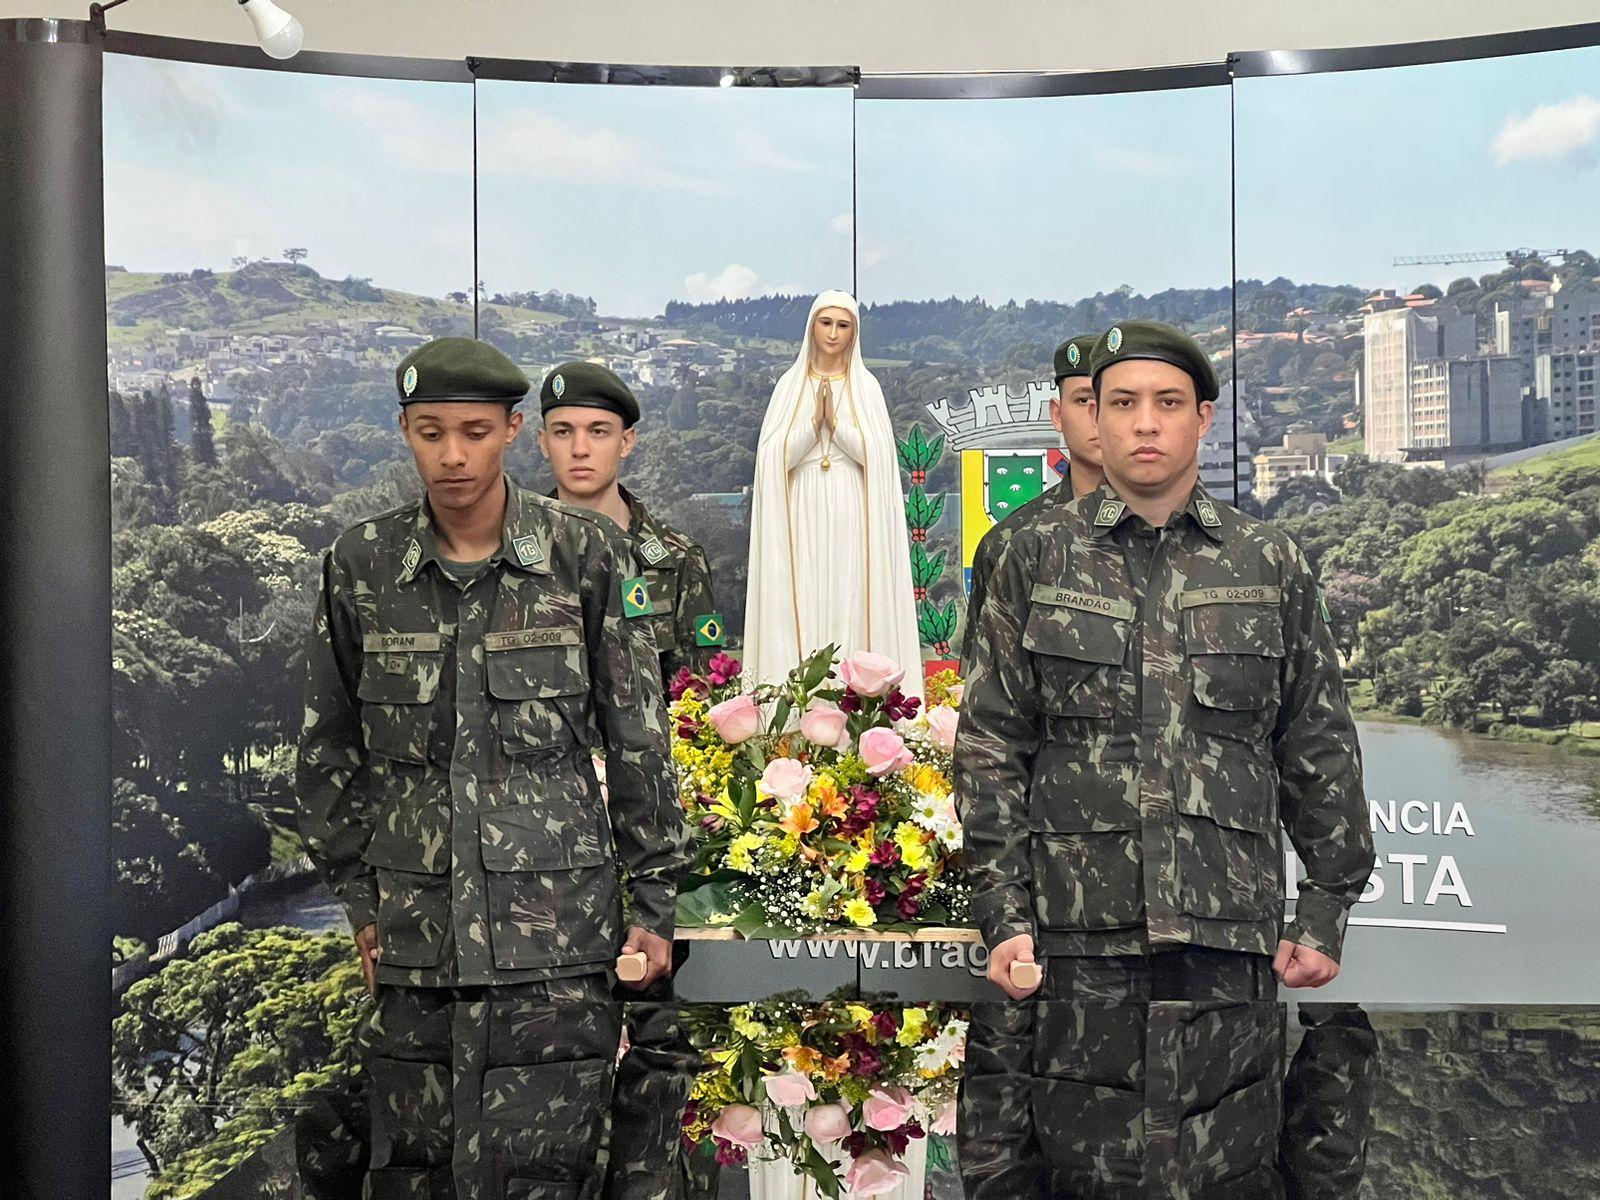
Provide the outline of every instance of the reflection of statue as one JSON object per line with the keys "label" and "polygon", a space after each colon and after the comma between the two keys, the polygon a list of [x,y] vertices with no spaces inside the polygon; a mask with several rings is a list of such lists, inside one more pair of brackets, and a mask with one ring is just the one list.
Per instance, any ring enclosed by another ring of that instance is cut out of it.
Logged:
{"label": "reflection of statue", "polygon": [[866,649],[888,656],[907,669],[902,691],[921,695],[920,653],[896,449],[887,407],[877,381],[865,368],[860,348],[857,302],[845,292],[827,291],[815,300],[797,361],[775,386],[762,426],[757,452],[744,649],[746,672],[755,681],[779,680],[809,653],[833,642],[843,655]]}

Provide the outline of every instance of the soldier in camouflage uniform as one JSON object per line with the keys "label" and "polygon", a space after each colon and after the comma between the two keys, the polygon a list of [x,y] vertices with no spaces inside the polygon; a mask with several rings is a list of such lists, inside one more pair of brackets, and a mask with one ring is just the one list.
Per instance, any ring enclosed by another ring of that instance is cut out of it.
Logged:
{"label": "soldier in camouflage uniform", "polygon": [[1035,513],[1086,494],[1102,481],[1092,380],[1089,369],[1090,357],[1097,334],[1081,334],[1062,342],[1055,350],[1053,361],[1057,394],[1049,403],[1050,419],[1068,451],[1068,477],[1065,488],[1059,484],[1003,518],[980,539],[971,567],[961,654],[964,673],[967,668],[978,614],[981,610],[994,566],[1014,532]]}
{"label": "soldier in camouflage uniform", "polygon": [[557,367],[544,381],[540,396],[543,425],[538,437],[541,452],[550,463],[558,484],[551,497],[606,515],[626,531],[650,589],[653,626],[664,684],[669,683],[682,667],[701,674],[726,640],[725,625],[713,599],[711,572],[706,552],[690,537],[653,516],[642,502],[618,482],[619,465],[634,449],[640,407],[634,394],[618,376],[596,363],[574,362]]}
{"label": "soldier in camouflage uniform", "polygon": [[[346,530],[327,555],[308,656],[307,706],[295,780],[301,832],[320,873],[347,910],[377,1008],[362,1036],[374,1121],[369,1197],[575,1197],[593,1186],[591,1154],[606,1109],[620,1025],[606,974],[620,951],[647,954],[646,986],[668,970],[678,875],[688,861],[688,843],[670,772],[665,715],[644,579],[632,575],[627,548],[603,521],[519,489],[502,474],[502,455],[518,433],[528,380],[502,353],[472,339],[444,338],[417,349],[397,369],[404,430],[428,496]],[[591,764],[588,729],[599,729],[608,754],[609,816]],[[618,864],[628,867],[632,926],[623,932]]]}
{"label": "soldier in camouflage uniform", "polygon": [[1010,1004],[980,1003],[973,1008],[958,1124],[959,1166],[966,1200],[1054,1200],[1061,1197],[1134,1200],[1276,1200],[1283,1195],[1275,1164],[1282,1105],[1283,1008],[1274,1002],[1156,1001],[1144,1003],[1079,999]]}
{"label": "soldier in camouflage uniform", "polygon": [[[1205,353],[1181,332],[1152,322],[1127,322],[1102,336],[1092,357],[1106,482],[1088,496],[1043,512],[1015,532],[998,565],[978,623],[955,757],[956,785],[975,915],[990,949],[989,976],[1014,1000],[1031,994],[1009,982],[1011,963],[1044,957],[1041,1000],[1264,1002],[1276,996],[1276,985],[1319,986],[1336,975],[1347,915],[1374,863],[1355,732],[1314,575],[1289,537],[1213,499],[1198,482],[1197,456],[1218,388]],[[1283,928],[1282,828],[1306,865],[1294,920]],[[1003,1122],[979,1094],[965,1104],[969,1137],[1004,1142]],[[974,1020],[970,1036],[980,1057],[1009,1031]]]}
{"label": "soldier in camouflage uniform", "polygon": [[[557,480],[551,497],[607,516],[628,535],[637,568],[647,580],[652,602],[652,622],[664,687],[683,669],[702,674],[725,641],[724,620],[714,604],[709,561],[703,549],[691,538],[658,519],[617,480],[621,462],[633,452],[641,411],[636,397],[619,376],[600,365],[579,361],[559,365],[544,379],[540,392],[542,423],[538,443]],[[673,1200],[682,1194],[679,1150],[681,1118],[700,1058],[688,1040],[679,1010],[671,1004],[672,978],[688,960],[690,943],[681,940],[672,946],[672,970],[625,1010],[630,1048],[618,1066],[618,1104],[613,1110],[607,1200]]]}
{"label": "soldier in camouflage uniform", "polygon": [[1378,1039],[1368,1016],[1358,1005],[1347,1003],[1304,1003],[1298,1006],[1298,1021],[1304,1032],[1284,1079],[1284,1122],[1279,1151],[1279,1169],[1284,1181],[1287,1200],[1341,1200],[1358,1195],[1365,1170],[1379,1066]]}

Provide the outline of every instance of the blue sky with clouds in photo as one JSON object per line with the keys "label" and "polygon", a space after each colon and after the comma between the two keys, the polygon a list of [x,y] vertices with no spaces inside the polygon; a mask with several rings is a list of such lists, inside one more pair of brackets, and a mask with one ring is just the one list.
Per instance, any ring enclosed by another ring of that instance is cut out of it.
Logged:
{"label": "blue sky with clouds in photo", "polygon": [[1518,248],[1584,248],[1600,254],[1600,47],[1513,57],[1357,72],[1242,80],[1236,82],[1239,260],[1240,277],[1404,287],[1493,271],[1495,262],[1395,268],[1393,257]]}
{"label": "blue sky with clouds in photo", "polygon": [[[849,286],[854,225],[863,300],[967,296],[1069,300],[1126,283],[1141,292],[1224,284],[1230,272],[1229,91],[1225,88],[1024,100],[860,102],[856,107],[856,212],[852,215],[851,96],[849,90],[669,89],[491,82],[479,86],[481,276],[491,290],[558,289],[594,296],[605,313],[658,314],[667,301]],[[279,257],[286,246],[305,246],[316,270],[434,295],[471,286],[472,92],[465,86],[227,69],[109,55],[106,70],[107,259],[137,270],[225,269],[234,255]],[[1397,287],[1493,269],[1494,264],[1393,269],[1392,256],[1529,246],[1600,246],[1600,48],[1453,64],[1241,81],[1235,86],[1240,274]]]}

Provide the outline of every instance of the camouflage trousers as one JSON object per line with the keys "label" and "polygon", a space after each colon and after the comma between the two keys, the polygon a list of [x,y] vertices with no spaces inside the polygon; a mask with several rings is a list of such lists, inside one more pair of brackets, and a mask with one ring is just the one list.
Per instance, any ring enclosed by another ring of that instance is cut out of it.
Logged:
{"label": "camouflage trousers", "polygon": [[421,989],[380,984],[373,1013],[359,1035],[372,1119],[372,1151],[364,1200],[590,1200],[599,1196],[605,1128],[612,1099],[621,1026],[621,1006],[609,1000],[606,976],[593,975],[496,987]]}
{"label": "camouflage trousers", "polygon": [[1284,1080],[1284,1125],[1280,1145],[1279,1168],[1285,1182],[1288,1200],[1343,1200],[1357,1196],[1365,1169],[1378,1071],[1378,1039],[1367,1015],[1358,1005],[1343,1003],[1302,1003],[1298,1009],[1298,1023],[1304,1031]]}
{"label": "camouflage trousers", "polygon": [[1145,958],[1050,959],[1040,991],[1022,1003],[979,1003],[973,1007],[959,1108],[957,1157],[968,1200],[1045,1200],[1052,1197],[1276,1200],[1284,1194],[1275,1164],[1280,1124],[1284,1027],[1269,961],[1262,956],[1181,949]]}
{"label": "camouflage trousers", "polygon": [[624,1008],[630,1046],[619,1065],[613,1107],[605,1200],[688,1200],[694,1193],[686,1188],[687,1165],[681,1146],[682,1118],[702,1058],[687,1036],[683,1010],[674,1003],[632,1002]]}

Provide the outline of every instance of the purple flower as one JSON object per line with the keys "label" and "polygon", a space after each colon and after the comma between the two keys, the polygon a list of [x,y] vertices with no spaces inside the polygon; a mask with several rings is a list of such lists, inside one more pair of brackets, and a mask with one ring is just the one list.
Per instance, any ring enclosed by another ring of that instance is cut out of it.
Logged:
{"label": "purple flower", "polygon": [[668,687],[668,696],[671,701],[678,701],[684,693],[697,680],[687,666],[680,668]]}
{"label": "purple flower", "polygon": [[897,844],[888,840],[882,840],[872,853],[869,860],[872,865],[892,867],[900,861],[900,852]]}

